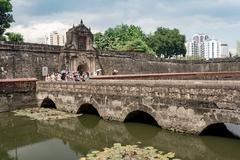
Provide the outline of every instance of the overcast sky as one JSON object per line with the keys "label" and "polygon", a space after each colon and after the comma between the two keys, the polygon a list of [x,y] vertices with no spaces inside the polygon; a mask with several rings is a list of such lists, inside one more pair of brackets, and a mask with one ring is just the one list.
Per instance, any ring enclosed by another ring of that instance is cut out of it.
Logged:
{"label": "overcast sky", "polygon": [[43,41],[44,35],[49,32],[57,30],[61,32],[65,32],[70,27],[74,24],[79,24],[82,18],[86,25],[91,27],[93,32],[104,31],[109,27],[113,27],[119,24],[132,24],[141,26],[146,33],[152,32],[159,26],[171,28],[178,28],[182,34],[186,35],[187,40],[191,39],[192,35],[195,33],[207,33],[212,38],[218,39],[223,42],[228,43],[231,49],[236,48],[236,41],[240,39],[240,0],[12,0],[14,17],[16,21],[9,30],[22,33],[28,42],[39,42]]}

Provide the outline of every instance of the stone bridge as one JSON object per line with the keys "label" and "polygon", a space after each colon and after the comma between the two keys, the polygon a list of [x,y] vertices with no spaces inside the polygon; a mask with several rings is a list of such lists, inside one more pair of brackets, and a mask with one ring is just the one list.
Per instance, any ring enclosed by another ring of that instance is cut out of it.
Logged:
{"label": "stone bridge", "polygon": [[227,123],[240,124],[240,81],[211,81],[189,80],[126,80],[92,80],[87,82],[37,82],[37,97],[38,105],[42,107],[53,104],[57,109],[74,113],[82,113],[94,110],[104,119],[113,120],[124,122],[136,118],[140,120],[151,118],[161,127],[164,129],[194,134],[199,134],[205,129],[210,126],[221,123]]}

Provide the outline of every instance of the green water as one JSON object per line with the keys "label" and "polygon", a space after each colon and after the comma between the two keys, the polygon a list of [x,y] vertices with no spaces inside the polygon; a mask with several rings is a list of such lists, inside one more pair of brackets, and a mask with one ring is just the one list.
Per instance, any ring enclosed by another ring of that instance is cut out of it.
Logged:
{"label": "green water", "polygon": [[141,146],[153,146],[164,151],[171,151],[176,153],[176,156],[184,160],[240,160],[240,140],[214,137],[202,137],[172,133],[162,130],[157,127],[140,124],[129,123],[125,124],[117,122],[111,122],[102,120],[95,116],[85,115],[78,118],[72,118],[67,120],[47,121],[32,121],[25,117],[17,117],[10,113],[2,113],[0,116],[0,160],[77,160],[91,151],[96,150],[100,150],[105,147],[110,147],[116,142],[124,144],[135,144],[138,142],[142,142]]}

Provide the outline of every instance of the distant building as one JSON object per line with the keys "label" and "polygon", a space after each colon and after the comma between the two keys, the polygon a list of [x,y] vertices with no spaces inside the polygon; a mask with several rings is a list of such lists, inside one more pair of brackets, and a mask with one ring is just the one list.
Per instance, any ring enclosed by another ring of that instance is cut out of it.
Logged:
{"label": "distant building", "polygon": [[56,31],[54,31],[52,32],[47,35],[46,34],[45,40],[45,44],[54,45],[64,46],[65,44],[65,36],[60,34]]}
{"label": "distant building", "polygon": [[193,41],[194,41],[198,43],[202,43],[210,38],[209,37],[207,34],[201,33],[202,34],[197,34],[193,35],[193,39],[192,37]]}
{"label": "distant building", "polygon": [[189,56],[191,56],[198,55],[199,51],[199,49],[198,45],[196,41],[190,41],[185,44],[187,51],[186,55]]}
{"label": "distant building", "polygon": [[220,46],[220,58],[225,58],[229,57],[229,49],[228,44],[226,44],[222,43]]}
{"label": "distant building", "polygon": [[204,58],[208,59],[215,58],[220,58],[220,46],[221,42],[217,40],[212,39],[204,42],[205,49],[204,54]]}
{"label": "distant building", "polygon": [[236,48],[236,55],[240,56],[240,41],[237,41]]}
{"label": "distant building", "polygon": [[204,57],[204,50],[205,52],[204,48],[205,50],[204,42],[209,39],[209,36],[206,34],[195,34],[194,36],[193,34],[192,40],[188,42],[187,42],[186,46],[187,50],[187,55],[190,56],[195,56]]}
{"label": "distant building", "polygon": [[210,39],[208,35],[206,34],[195,34],[194,36],[193,34],[192,40],[186,43],[187,55],[188,56],[193,56],[202,57],[206,59],[215,58],[224,58],[229,57],[229,49],[227,44],[223,44],[219,41],[218,40]]}

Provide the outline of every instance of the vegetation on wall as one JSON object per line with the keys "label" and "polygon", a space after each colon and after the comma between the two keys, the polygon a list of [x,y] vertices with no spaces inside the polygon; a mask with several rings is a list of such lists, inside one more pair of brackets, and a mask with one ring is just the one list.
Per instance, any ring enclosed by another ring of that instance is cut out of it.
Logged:
{"label": "vegetation on wall", "polygon": [[146,35],[139,26],[122,24],[117,26],[114,28],[109,28],[103,33],[96,33],[94,36],[94,41],[97,48],[103,50],[110,50],[129,51],[149,53],[155,54],[161,57],[170,58],[174,56],[183,55],[184,57],[186,53],[185,42],[185,36],[180,34],[179,29],[171,29],[160,27],[152,34]]}
{"label": "vegetation on wall", "polygon": [[6,36],[6,40],[10,42],[20,43],[24,42],[24,39],[22,34],[18,33],[10,32],[8,32],[4,35]]}

